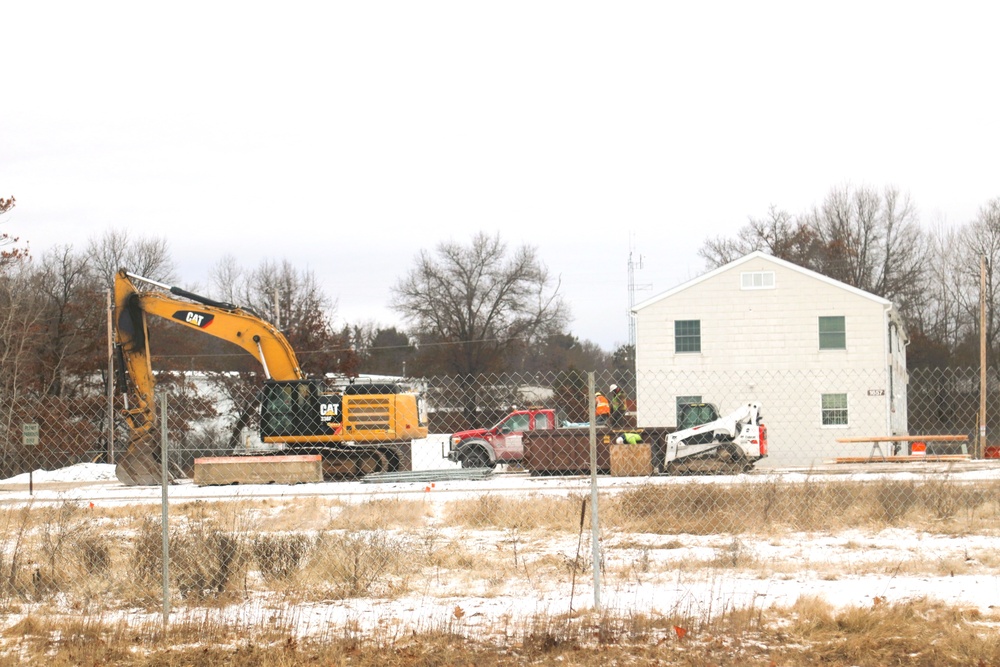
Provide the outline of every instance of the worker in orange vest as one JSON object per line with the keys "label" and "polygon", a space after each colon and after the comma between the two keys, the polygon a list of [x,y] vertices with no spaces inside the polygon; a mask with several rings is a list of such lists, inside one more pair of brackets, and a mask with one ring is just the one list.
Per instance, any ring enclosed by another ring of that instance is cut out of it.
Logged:
{"label": "worker in orange vest", "polygon": [[599,390],[595,395],[595,406],[596,424],[601,425],[606,424],[611,411],[611,407],[608,399]]}

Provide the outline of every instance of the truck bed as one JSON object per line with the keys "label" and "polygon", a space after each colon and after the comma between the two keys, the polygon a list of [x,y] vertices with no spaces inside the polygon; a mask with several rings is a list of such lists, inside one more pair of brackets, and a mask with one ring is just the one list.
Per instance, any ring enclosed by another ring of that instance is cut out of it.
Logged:
{"label": "truck bed", "polygon": [[[532,475],[553,474],[581,474],[590,472],[590,428],[557,428],[559,429],[525,432],[523,436],[523,465]],[[596,428],[598,473],[610,473],[610,445],[621,432],[604,425]],[[673,427],[630,429],[642,433],[644,442],[651,443],[654,468],[662,459],[666,434],[673,431]]]}

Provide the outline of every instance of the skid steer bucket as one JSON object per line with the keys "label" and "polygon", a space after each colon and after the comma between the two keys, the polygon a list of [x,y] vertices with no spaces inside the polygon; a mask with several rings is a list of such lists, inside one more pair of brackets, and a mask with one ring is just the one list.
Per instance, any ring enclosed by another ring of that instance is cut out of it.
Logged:
{"label": "skid steer bucket", "polygon": [[118,479],[127,486],[154,486],[162,483],[162,474],[160,456],[160,446],[155,440],[147,435],[141,439],[131,442],[126,452],[118,457],[115,473]]}

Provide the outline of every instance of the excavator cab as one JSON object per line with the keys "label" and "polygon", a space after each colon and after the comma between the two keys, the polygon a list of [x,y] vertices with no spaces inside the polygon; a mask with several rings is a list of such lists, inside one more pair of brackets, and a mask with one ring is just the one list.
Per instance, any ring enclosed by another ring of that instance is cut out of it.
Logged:
{"label": "excavator cab", "polygon": [[260,435],[263,440],[294,436],[307,436],[330,435],[338,430],[342,415],[340,395],[325,391],[322,380],[306,379],[307,380],[267,381],[262,390],[261,405]]}

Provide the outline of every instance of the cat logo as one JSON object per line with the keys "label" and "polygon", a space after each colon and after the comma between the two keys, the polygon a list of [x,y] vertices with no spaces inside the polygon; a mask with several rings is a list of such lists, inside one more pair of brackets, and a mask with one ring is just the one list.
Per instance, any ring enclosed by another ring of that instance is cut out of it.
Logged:
{"label": "cat logo", "polygon": [[322,422],[337,421],[340,413],[340,403],[320,403],[320,416]]}
{"label": "cat logo", "polygon": [[214,319],[214,315],[202,312],[186,310],[174,312],[173,317],[186,323],[197,327],[203,329],[207,328]]}

